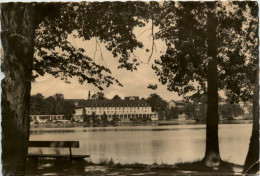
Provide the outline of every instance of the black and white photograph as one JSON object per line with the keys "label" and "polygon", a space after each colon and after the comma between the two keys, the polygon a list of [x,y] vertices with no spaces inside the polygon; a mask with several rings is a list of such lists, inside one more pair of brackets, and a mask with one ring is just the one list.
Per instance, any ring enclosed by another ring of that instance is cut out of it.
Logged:
{"label": "black and white photograph", "polygon": [[1,70],[2,74],[1,87],[1,151],[2,175],[159,175],[259,175],[259,170],[259,9],[257,1],[135,1],[21,2],[1,2]]}

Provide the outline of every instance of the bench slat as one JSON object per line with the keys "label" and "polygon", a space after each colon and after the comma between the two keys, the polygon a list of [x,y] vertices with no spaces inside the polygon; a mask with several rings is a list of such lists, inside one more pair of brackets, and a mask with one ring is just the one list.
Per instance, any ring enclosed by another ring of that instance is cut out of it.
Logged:
{"label": "bench slat", "polygon": [[61,148],[79,148],[79,141],[29,141],[29,147],[46,147]]}
{"label": "bench slat", "polygon": [[31,157],[38,157],[36,158],[40,157],[44,157],[57,158],[72,158],[76,159],[79,158],[77,159],[83,158],[90,157],[90,155],[71,155],[73,156],[67,155],[63,155],[49,154],[29,154],[26,156]]}

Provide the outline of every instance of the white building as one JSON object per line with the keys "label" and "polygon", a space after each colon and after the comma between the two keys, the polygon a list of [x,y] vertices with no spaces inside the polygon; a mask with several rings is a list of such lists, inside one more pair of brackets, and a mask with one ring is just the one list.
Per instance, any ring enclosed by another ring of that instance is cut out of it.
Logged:
{"label": "white building", "polygon": [[80,104],[78,103],[85,101],[84,99],[65,99],[66,101],[73,102],[74,105],[77,106]]}
{"label": "white building", "polygon": [[143,100],[139,100],[139,98],[135,96],[132,100],[130,97],[127,97],[123,100],[86,100],[83,107],[80,107],[76,108],[76,112],[74,115],[74,119],[78,121],[83,121],[82,113],[84,107],[86,111],[86,115],[91,115],[95,114],[100,119],[102,115],[106,114],[109,121],[111,121],[115,115],[117,117],[122,121],[129,121],[129,119],[146,118],[151,118],[151,120],[158,120],[158,114],[154,112],[152,112],[151,106]]}
{"label": "white building", "polygon": [[30,118],[31,122],[46,123],[47,121],[51,121],[64,120],[64,115],[30,115]]}
{"label": "white building", "polygon": [[175,108],[173,107],[184,108],[185,106],[185,102],[181,101],[178,101],[172,100],[168,102],[168,108]]}

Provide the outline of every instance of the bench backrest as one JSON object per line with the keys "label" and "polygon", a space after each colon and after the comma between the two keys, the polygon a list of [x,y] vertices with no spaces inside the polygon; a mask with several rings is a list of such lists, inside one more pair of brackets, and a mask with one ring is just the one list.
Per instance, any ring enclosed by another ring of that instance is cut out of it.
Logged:
{"label": "bench backrest", "polygon": [[29,141],[29,147],[42,147],[59,148],[79,148],[79,141]]}

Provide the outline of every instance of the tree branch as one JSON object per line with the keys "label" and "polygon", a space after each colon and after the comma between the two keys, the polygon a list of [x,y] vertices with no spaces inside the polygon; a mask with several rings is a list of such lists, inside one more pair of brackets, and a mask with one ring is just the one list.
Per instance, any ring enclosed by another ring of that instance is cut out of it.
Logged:
{"label": "tree branch", "polygon": [[107,66],[107,64],[104,59],[103,54],[101,49],[100,44],[97,40],[96,38],[96,41],[98,45],[100,52],[100,58],[102,62],[103,60],[104,65]]}
{"label": "tree branch", "polygon": [[96,44],[94,54],[94,56],[93,60],[95,60],[97,49],[97,38],[95,38]]}
{"label": "tree branch", "polygon": [[138,38],[144,33],[149,30],[151,30],[151,28],[147,29],[142,32],[140,32],[142,33],[138,35],[137,38]]}
{"label": "tree branch", "polygon": [[152,29],[151,27],[152,34],[151,32],[152,38],[152,50],[150,56],[148,58],[148,63],[149,63],[153,54],[155,45],[154,39],[155,41],[154,31],[153,18],[152,20]]}
{"label": "tree branch", "polygon": [[132,53],[134,57],[134,58],[138,59],[140,63],[149,64],[147,63],[149,62],[145,63],[142,61],[141,61],[139,57],[134,54],[134,52]]}

